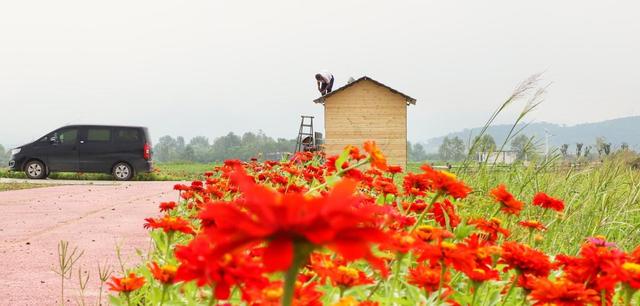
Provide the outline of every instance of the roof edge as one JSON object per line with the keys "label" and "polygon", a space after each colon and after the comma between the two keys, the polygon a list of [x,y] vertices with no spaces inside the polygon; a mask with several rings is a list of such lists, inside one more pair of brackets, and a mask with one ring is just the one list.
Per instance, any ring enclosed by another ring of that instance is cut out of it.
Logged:
{"label": "roof edge", "polygon": [[319,103],[324,104],[326,98],[332,95],[337,92],[341,91],[359,82],[363,81],[368,80],[374,83],[379,86],[386,88],[392,92],[400,95],[404,97],[407,105],[416,105],[416,99],[409,96],[384,84],[373,79],[367,76],[363,76],[358,79],[339,88],[329,93],[318,98],[313,100],[314,103]]}

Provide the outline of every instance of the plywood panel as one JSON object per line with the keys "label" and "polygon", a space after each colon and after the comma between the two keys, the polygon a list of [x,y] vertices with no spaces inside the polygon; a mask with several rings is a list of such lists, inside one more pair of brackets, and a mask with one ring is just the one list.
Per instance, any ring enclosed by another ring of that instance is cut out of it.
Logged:
{"label": "plywood panel", "polygon": [[390,163],[404,165],[406,164],[406,115],[407,107],[405,98],[369,81],[363,81],[350,87],[327,98],[325,102],[325,151],[329,154],[338,154],[347,145],[356,145],[361,146],[365,140],[375,140],[387,157]]}

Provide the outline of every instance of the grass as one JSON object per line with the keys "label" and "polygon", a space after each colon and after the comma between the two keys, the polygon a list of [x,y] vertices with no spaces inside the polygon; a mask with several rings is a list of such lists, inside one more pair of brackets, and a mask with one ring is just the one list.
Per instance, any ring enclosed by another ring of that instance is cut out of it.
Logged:
{"label": "grass", "polygon": [[[136,175],[133,180],[140,181],[176,181],[202,179],[204,172],[213,168],[215,164],[195,163],[158,163],[154,165],[154,172],[141,174]],[[59,173],[52,173],[48,178],[62,180],[113,180],[112,176],[108,174],[94,173],[83,173],[61,172]],[[25,179],[26,175],[22,172],[9,172],[7,168],[0,168],[0,178],[18,178]]]}
{"label": "grass", "polygon": [[[519,219],[542,220],[548,227],[545,238],[538,246],[547,252],[575,254],[585,237],[604,236],[610,241],[614,241],[621,247],[628,250],[640,244],[640,171],[631,169],[627,164],[619,160],[613,159],[597,166],[578,170],[571,168],[548,169],[515,165],[495,171],[490,167],[481,167],[472,172],[460,173],[459,177],[475,189],[472,194],[465,202],[465,206],[461,207],[462,215],[483,216],[492,215],[497,205],[486,198],[489,190],[502,183],[519,199],[527,203]],[[532,198],[539,190],[565,201],[565,212],[558,216],[530,205]],[[514,218],[504,220],[505,226],[512,229],[517,229]],[[527,231],[515,231],[514,235],[527,236]]]}
{"label": "grass", "polygon": [[22,183],[0,183],[0,192],[5,191],[17,190],[26,189],[37,188],[48,187],[52,185],[42,184]]}

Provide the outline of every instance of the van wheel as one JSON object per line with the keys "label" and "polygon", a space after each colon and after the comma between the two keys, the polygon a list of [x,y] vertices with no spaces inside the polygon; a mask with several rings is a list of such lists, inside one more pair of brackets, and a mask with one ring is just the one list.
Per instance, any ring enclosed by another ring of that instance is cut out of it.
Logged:
{"label": "van wheel", "polygon": [[124,162],[120,162],[115,165],[112,170],[112,174],[116,180],[121,181],[126,181],[130,180],[133,176],[133,171],[132,167],[128,164]]}
{"label": "van wheel", "polygon": [[33,160],[28,162],[25,166],[25,172],[26,176],[30,179],[43,179],[47,177],[47,170],[45,166],[42,162],[35,160]]}

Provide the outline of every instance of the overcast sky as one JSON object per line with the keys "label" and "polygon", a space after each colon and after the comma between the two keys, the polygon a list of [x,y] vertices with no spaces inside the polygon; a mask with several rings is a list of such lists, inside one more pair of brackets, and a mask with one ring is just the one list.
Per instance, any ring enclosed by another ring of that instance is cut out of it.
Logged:
{"label": "overcast sky", "polygon": [[[311,102],[318,96],[313,75],[323,68],[334,73],[338,88],[350,77],[369,76],[417,99],[417,105],[409,107],[409,140],[423,140],[453,131],[482,125],[496,106],[510,94],[517,84],[533,73],[545,71],[544,82],[553,82],[542,105],[528,120],[572,124],[640,114],[638,87],[640,83],[640,2],[636,1],[439,1],[161,1],[88,1],[43,0],[37,1],[3,1],[0,5],[0,143],[17,146],[64,124],[77,123],[148,125],[154,139],[167,134],[190,137],[202,134],[210,139],[227,133],[262,130],[270,136],[295,138],[301,114],[316,115],[322,129],[322,107]],[[516,105],[497,122],[510,122],[523,105]]]}

